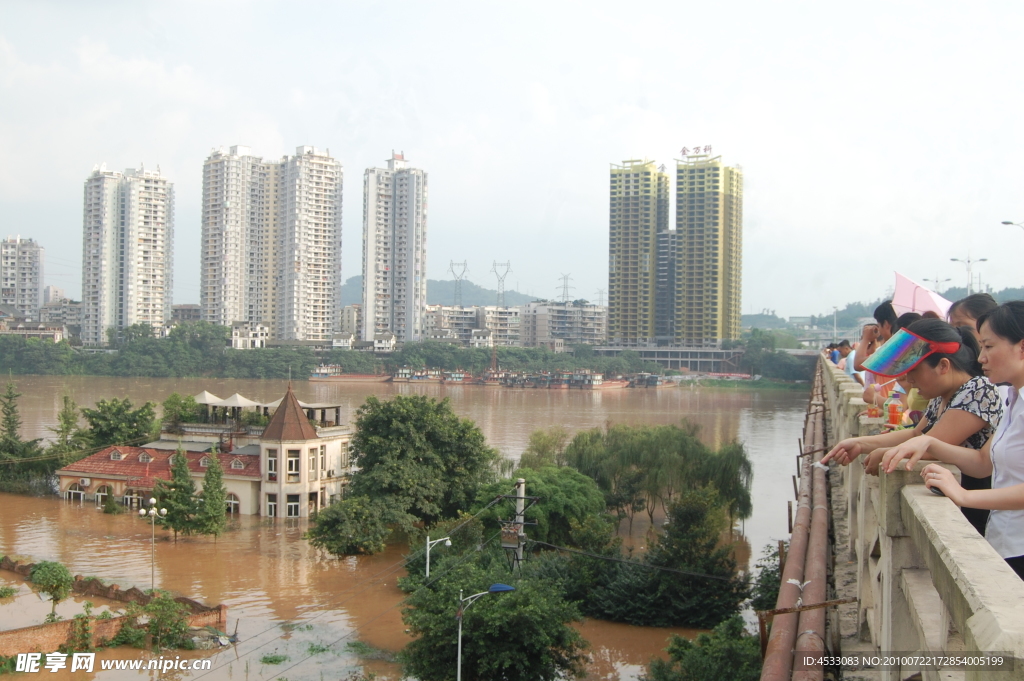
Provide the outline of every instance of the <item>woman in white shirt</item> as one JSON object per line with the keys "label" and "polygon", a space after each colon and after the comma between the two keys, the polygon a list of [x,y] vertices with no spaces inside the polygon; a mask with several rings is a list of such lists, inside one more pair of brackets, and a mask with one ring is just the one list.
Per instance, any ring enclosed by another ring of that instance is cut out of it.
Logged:
{"label": "woman in white shirt", "polygon": [[992,476],[992,489],[964,489],[949,470],[935,464],[924,467],[922,473],[926,486],[939,490],[957,505],[991,510],[984,536],[1020,577],[1024,578],[1024,401],[1019,394],[1024,387],[1024,301],[1013,301],[1001,305],[978,319],[981,353],[979,359],[986,375],[993,383],[1010,383],[1008,403],[995,433],[979,451],[945,443],[927,435],[914,438],[890,450],[883,459],[882,467],[890,473],[905,459],[908,470],[927,453],[932,458],[955,465],[965,474],[976,477]]}

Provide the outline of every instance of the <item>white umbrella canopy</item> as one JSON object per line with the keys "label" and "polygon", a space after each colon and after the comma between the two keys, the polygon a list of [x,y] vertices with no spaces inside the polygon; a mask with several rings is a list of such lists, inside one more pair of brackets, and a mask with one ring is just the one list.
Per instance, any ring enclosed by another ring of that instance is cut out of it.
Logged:
{"label": "white umbrella canopy", "polygon": [[193,397],[197,404],[208,405],[215,405],[220,403],[223,399],[204,390],[204,391]]}
{"label": "white umbrella canopy", "polygon": [[260,403],[254,401],[244,397],[237,393],[214,404],[213,406],[224,407],[234,407],[238,408],[255,407],[260,406]]}

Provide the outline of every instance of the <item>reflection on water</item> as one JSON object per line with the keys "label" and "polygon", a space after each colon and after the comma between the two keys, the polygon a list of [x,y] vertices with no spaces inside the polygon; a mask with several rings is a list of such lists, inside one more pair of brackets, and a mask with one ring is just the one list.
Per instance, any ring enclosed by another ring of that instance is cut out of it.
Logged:
{"label": "reflection on water", "polygon": [[[311,548],[302,538],[304,523],[243,516],[232,530],[217,540],[181,537],[176,544],[157,532],[156,585],[209,602],[229,605],[229,630],[237,626],[241,645],[213,656],[214,672],[204,678],[262,679],[282,676],[293,679],[339,678],[357,664],[386,677],[397,678],[397,664],[362,660],[344,648],[347,642],[357,639],[377,648],[397,651],[408,641],[400,615],[401,547],[392,547],[378,556],[335,559]],[[786,529],[785,508],[806,401],[804,393],[759,393],[677,389],[586,392],[378,384],[315,384],[296,382],[299,399],[343,404],[343,421],[350,421],[366,396],[417,393],[450,398],[456,412],[477,422],[491,443],[508,456],[519,457],[532,430],[560,424],[573,432],[614,423],[674,423],[683,417],[701,425],[701,438],[714,447],[737,438],[745,443],[754,465],[754,516],[745,522],[737,553],[743,563],[770,540],[783,537]],[[130,515],[108,516],[91,506],[0,494],[0,552],[63,561],[77,574],[97,575],[123,586],[148,586],[150,578],[150,531],[144,521]],[[63,393],[70,394],[82,407],[110,397],[160,401],[173,391],[192,395],[206,389],[223,397],[238,392],[256,400],[275,400],[284,392],[286,381],[16,377],[25,437],[45,437],[55,424]],[[580,626],[591,647],[590,679],[635,679],[652,656],[661,653],[671,632],[692,635],[690,631],[641,628],[591,620]],[[290,660],[277,668],[259,663],[269,653],[288,655]],[[642,512],[635,517],[633,537],[643,537],[648,519]],[[123,678],[112,672],[104,672],[101,679]]]}

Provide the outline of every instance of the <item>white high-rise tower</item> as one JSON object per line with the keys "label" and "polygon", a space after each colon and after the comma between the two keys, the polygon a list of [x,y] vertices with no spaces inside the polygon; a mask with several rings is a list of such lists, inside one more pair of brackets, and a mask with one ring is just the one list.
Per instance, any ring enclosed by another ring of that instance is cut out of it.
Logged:
{"label": "white high-rise tower", "polygon": [[335,328],[340,307],[342,196],[343,172],[340,162],[311,146],[298,147],[295,155],[271,162],[252,155],[248,147],[236,146],[214,151],[204,164],[201,290],[202,319],[225,326],[242,321],[262,323],[269,327],[273,338],[284,340],[329,340]]}
{"label": "white high-rise tower", "polygon": [[403,154],[393,154],[386,169],[372,168],[366,170],[364,176],[363,258],[363,340],[372,340],[375,333],[390,331],[402,342],[422,339],[426,298],[427,172],[407,166]]}
{"label": "white high-rise tower", "polygon": [[173,282],[173,248],[174,198],[173,184],[156,171],[129,169],[122,173],[108,171],[101,165],[86,179],[84,205],[82,302],[83,306],[82,340],[85,345],[101,345],[107,343],[107,329],[119,330],[135,324],[148,324],[156,330],[170,318]]}
{"label": "white high-rise tower", "polygon": [[44,248],[32,239],[24,239],[18,236],[8,238],[0,242],[0,304],[12,306],[18,310],[19,314],[36,319],[43,301]]}

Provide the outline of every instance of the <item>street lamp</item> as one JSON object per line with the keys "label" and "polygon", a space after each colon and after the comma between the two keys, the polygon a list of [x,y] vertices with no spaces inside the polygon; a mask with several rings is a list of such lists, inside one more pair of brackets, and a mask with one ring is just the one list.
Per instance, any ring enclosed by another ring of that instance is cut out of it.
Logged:
{"label": "street lamp", "polygon": [[972,259],[968,253],[968,257],[965,259],[951,258],[951,261],[955,262],[959,262],[966,265],[967,271],[967,276],[968,280],[967,289],[967,295],[971,295],[972,291],[972,265],[975,263],[986,262],[988,258]]}
{"label": "street lamp", "polygon": [[151,533],[151,591],[155,590],[155,521],[157,516],[164,517],[168,513],[166,508],[155,509],[156,499],[151,497],[148,502],[150,507],[149,509],[141,508],[139,512],[140,517],[150,516],[152,530]]}
{"label": "street lamp", "polygon": [[833,308],[833,343],[837,342],[837,308],[835,305]]}
{"label": "street lamp", "polygon": [[446,547],[450,547],[452,544],[450,537],[445,537],[432,541],[430,539],[429,535],[426,536],[426,569],[425,578],[429,579],[430,573],[430,551],[433,546],[443,541]]}
{"label": "street lamp", "polygon": [[927,278],[923,279],[924,282],[933,284],[933,289],[937,294],[939,291],[938,287],[942,284],[952,280],[949,278],[941,279],[937,277],[932,279]]}
{"label": "street lamp", "polygon": [[461,681],[461,664],[462,642],[462,620],[465,610],[480,597],[489,594],[498,594],[510,592],[516,589],[509,585],[498,583],[491,585],[487,591],[478,593],[466,598],[462,597],[462,590],[460,590],[459,603],[459,608],[457,612],[458,626],[458,650],[457,681]]}
{"label": "street lamp", "polygon": [[1017,223],[1010,221],[1002,221],[1002,225],[1016,226],[1020,227],[1024,230],[1024,223]]}

